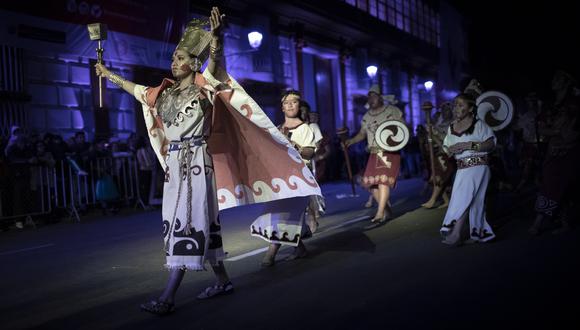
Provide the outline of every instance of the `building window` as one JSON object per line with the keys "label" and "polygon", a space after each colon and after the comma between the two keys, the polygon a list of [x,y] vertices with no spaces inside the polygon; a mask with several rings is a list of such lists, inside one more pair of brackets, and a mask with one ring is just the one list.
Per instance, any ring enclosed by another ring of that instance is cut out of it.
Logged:
{"label": "building window", "polygon": [[357,0],[357,7],[361,10],[369,12],[368,11],[368,5],[367,0]]}
{"label": "building window", "polygon": [[369,9],[369,13],[373,16],[378,17],[377,6],[377,0],[369,0],[368,3]]}
{"label": "building window", "polygon": [[387,20],[386,15],[387,10],[386,7],[386,0],[378,0],[378,16],[380,20],[385,21]]}
{"label": "building window", "polygon": [[440,16],[436,11],[421,0],[345,0],[346,3],[366,12],[379,19],[426,42],[435,46],[440,47]]}

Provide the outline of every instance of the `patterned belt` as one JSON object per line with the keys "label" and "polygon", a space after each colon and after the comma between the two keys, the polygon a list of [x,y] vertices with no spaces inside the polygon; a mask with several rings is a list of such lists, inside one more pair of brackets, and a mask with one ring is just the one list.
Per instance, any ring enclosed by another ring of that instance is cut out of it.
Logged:
{"label": "patterned belt", "polygon": [[483,155],[485,156],[477,156],[467,157],[459,159],[456,160],[458,169],[463,169],[476,166],[483,165],[487,165],[488,163],[488,159],[487,155]]}
{"label": "patterned belt", "polygon": [[178,150],[184,146],[186,145],[191,146],[200,146],[207,142],[204,136],[195,136],[191,137],[184,138],[180,141],[171,141],[169,147],[169,152]]}

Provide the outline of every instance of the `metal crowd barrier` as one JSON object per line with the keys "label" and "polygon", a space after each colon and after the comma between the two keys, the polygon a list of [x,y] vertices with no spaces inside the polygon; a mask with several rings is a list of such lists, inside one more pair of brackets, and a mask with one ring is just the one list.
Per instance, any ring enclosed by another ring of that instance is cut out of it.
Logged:
{"label": "metal crowd barrier", "polygon": [[[105,201],[99,200],[97,190],[100,181],[107,176],[109,187],[113,183],[117,193],[116,198],[105,202],[137,207],[148,209],[141,196],[139,186],[139,174],[136,159],[131,153],[118,153],[113,157],[99,158],[83,162],[70,158],[56,162],[55,166],[30,166],[30,187],[26,186],[24,181],[11,186],[0,187],[0,196],[2,203],[0,207],[0,221],[21,218],[26,219],[28,224],[32,217],[46,215],[58,209],[66,210],[70,218],[80,221],[82,211],[100,204]],[[150,191],[156,184],[155,180],[151,180]],[[26,200],[20,200],[23,196]]]}

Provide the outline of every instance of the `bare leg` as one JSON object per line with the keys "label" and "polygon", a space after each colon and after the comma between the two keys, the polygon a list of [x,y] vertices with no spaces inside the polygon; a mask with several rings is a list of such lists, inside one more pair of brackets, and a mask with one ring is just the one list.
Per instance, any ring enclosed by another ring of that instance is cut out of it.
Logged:
{"label": "bare leg", "polygon": [[380,200],[380,198],[379,189],[377,188],[371,188],[371,193],[374,199],[378,204]]}
{"label": "bare leg", "polygon": [[390,193],[390,189],[388,185],[380,184],[379,185],[379,194],[378,207],[377,212],[373,220],[373,222],[375,222],[383,219],[386,215],[390,217],[390,210],[388,213],[386,210],[387,205],[389,198]]}
{"label": "bare leg", "polygon": [[164,302],[169,304],[173,304],[175,299],[175,295],[181,283],[185,273],[184,269],[175,268],[170,270],[169,280],[163,292],[159,298],[159,301]]}
{"label": "bare leg", "polygon": [[532,225],[528,230],[528,232],[532,235],[539,235],[540,233],[541,227],[543,223],[545,216],[544,218],[544,214],[540,213],[538,213]]}
{"label": "bare leg", "polygon": [[296,259],[305,257],[307,255],[307,251],[304,244],[302,240],[301,239],[297,247],[295,247],[293,253],[286,258],[286,260],[294,260]]}
{"label": "bare leg", "polygon": [[309,226],[311,233],[315,233],[317,231],[319,224],[317,220],[319,216],[318,208],[318,204],[315,200],[311,199],[307,208],[307,225]]}
{"label": "bare leg", "polygon": [[365,204],[365,208],[371,208],[373,205],[373,201],[374,197],[372,193],[369,196],[369,197],[366,203]]}
{"label": "bare leg", "polygon": [[281,244],[274,243],[270,243],[269,248],[261,263],[262,267],[269,267],[274,265],[275,261],[276,254],[277,254],[280,248]]}
{"label": "bare leg", "polygon": [[431,196],[429,200],[425,203],[420,206],[430,209],[429,208],[434,208],[434,205],[442,191],[442,187],[438,185],[435,185]]}
{"label": "bare leg", "polygon": [[229,282],[230,280],[224,265],[223,261],[219,261],[217,265],[213,265],[211,266],[214,273],[216,277],[218,286],[219,285],[223,285]]}
{"label": "bare leg", "polygon": [[449,203],[450,200],[449,195],[446,189],[445,189],[442,195],[442,196],[444,203],[437,208],[444,208],[448,207]]}

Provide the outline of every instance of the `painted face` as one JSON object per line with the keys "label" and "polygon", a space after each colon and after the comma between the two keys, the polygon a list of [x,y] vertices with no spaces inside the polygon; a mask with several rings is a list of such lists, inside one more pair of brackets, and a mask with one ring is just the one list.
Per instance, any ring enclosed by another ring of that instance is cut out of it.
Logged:
{"label": "painted face", "polygon": [[174,78],[180,80],[186,77],[192,73],[191,65],[192,59],[188,53],[181,49],[177,49],[173,54],[171,68]]}
{"label": "painted face", "polygon": [[286,97],[282,103],[282,109],[286,117],[290,118],[294,118],[298,116],[300,110],[299,108],[300,102],[300,98],[295,95],[290,94]]}
{"label": "painted face", "polygon": [[383,101],[382,97],[376,93],[372,92],[371,91],[368,95],[368,103],[371,109],[380,107],[381,106],[384,104]]}
{"label": "painted face", "polygon": [[467,101],[461,98],[457,98],[454,102],[453,113],[455,118],[458,119],[462,119],[472,112],[472,108],[473,108]]}

